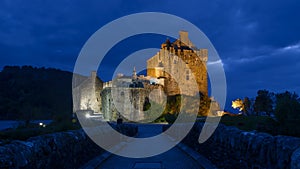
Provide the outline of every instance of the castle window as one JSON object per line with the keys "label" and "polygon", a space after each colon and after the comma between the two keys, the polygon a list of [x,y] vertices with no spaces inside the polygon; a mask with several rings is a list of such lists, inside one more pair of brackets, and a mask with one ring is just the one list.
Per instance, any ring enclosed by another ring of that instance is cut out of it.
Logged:
{"label": "castle window", "polygon": [[189,80],[190,76],[189,78],[189,70],[186,70],[186,80]]}

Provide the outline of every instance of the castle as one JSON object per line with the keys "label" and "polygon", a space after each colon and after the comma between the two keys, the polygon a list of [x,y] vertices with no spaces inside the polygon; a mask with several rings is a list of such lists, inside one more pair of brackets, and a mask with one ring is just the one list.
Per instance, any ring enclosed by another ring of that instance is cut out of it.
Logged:
{"label": "castle", "polygon": [[[135,67],[131,76],[118,75],[116,78],[108,82],[103,82],[97,77],[96,72],[92,72],[91,76],[73,88],[73,93],[76,92],[75,99],[73,95],[74,112],[77,112],[81,110],[90,110],[95,114],[101,114],[105,120],[113,120],[117,118],[121,115],[127,119],[133,121],[142,121],[145,117],[144,111],[145,109],[145,103],[152,101],[159,104],[163,104],[166,100],[166,96],[171,96],[179,94],[193,96],[198,92],[200,92],[205,95],[208,95],[207,69],[206,66],[208,55],[207,49],[197,49],[189,39],[187,31],[179,31],[179,38],[172,43],[168,38],[165,43],[161,44],[161,49],[154,56],[147,60],[147,76],[142,75],[138,76]],[[185,87],[180,87],[180,85]]]}

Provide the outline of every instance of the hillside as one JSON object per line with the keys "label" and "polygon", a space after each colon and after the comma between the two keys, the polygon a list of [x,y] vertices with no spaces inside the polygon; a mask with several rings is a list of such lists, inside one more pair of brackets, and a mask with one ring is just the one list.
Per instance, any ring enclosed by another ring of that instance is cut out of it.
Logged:
{"label": "hillside", "polygon": [[5,66],[0,73],[0,119],[11,119],[15,120],[20,119],[24,120],[29,119],[57,119],[70,117],[72,112],[72,73],[51,68],[34,68],[30,66]]}

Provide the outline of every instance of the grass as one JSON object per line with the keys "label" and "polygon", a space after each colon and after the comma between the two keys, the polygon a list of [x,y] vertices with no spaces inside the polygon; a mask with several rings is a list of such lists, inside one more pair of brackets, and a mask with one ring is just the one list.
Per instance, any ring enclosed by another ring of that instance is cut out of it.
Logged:
{"label": "grass", "polygon": [[27,140],[28,138],[44,134],[46,134],[63,131],[70,130],[80,129],[80,125],[78,123],[74,123],[67,121],[64,122],[54,122],[45,127],[41,127],[36,124],[31,124],[28,126],[20,126],[15,129],[11,129],[3,131],[0,131],[0,139],[5,140]]}
{"label": "grass", "polygon": [[260,132],[266,132],[275,135],[279,132],[278,131],[279,123],[270,117],[266,116],[226,116],[226,115],[221,118],[221,123],[222,123],[228,126],[235,126],[240,129],[243,130],[247,131],[256,130]]}

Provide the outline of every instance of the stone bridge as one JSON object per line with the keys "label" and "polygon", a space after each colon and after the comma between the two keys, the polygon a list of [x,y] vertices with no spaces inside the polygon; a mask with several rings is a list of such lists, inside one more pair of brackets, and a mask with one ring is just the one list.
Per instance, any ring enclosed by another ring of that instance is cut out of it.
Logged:
{"label": "stone bridge", "polygon": [[[187,168],[192,169],[211,168],[215,168],[211,163],[202,156],[196,152],[189,148],[183,144],[177,146],[162,154],[153,157],[143,158],[128,158],[110,154],[104,156],[102,155],[92,160],[81,168],[113,169],[146,169],[150,168],[161,169],[182,169]],[[142,124],[138,126],[138,134],[135,136],[139,138],[144,138],[154,136],[160,134],[163,130],[163,125],[155,124]],[[141,150],[146,149],[139,144],[128,146],[124,146],[121,151],[128,151],[133,149],[136,150]],[[172,139],[160,140],[159,144],[165,145],[163,142],[170,142],[173,140]]]}
{"label": "stone bridge", "polygon": [[[111,154],[105,151],[91,141],[82,130],[64,132],[49,134],[31,138],[25,141],[16,141],[0,146],[0,168],[92,168],[115,169],[143,169],[147,168],[180,169],[191,168],[189,169],[208,168],[290,168],[294,169],[300,168],[300,138],[281,136],[272,136],[265,133],[247,132],[239,130],[237,128],[220,125],[210,139],[201,145],[197,142],[199,135],[204,123],[197,123],[187,137],[179,144],[165,153],[153,157],[145,158],[126,158]],[[122,126],[116,129],[124,134],[131,135],[135,134],[135,137],[150,137],[161,133],[164,127],[163,125],[150,124],[145,124],[136,126],[123,124],[127,130],[119,130]],[[114,147],[125,150],[126,152],[126,148],[114,143]],[[144,149],[137,146],[136,149]]]}

